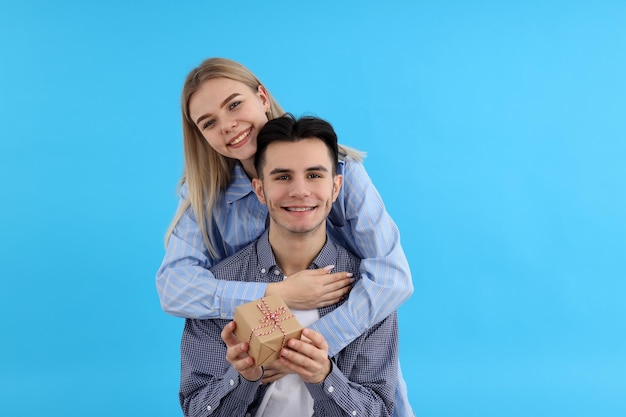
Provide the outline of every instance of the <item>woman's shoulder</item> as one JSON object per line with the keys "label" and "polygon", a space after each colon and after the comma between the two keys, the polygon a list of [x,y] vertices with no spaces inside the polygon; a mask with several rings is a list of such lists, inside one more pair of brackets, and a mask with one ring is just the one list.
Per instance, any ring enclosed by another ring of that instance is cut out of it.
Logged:
{"label": "woman's shoulder", "polygon": [[189,186],[187,180],[184,178],[182,178],[177,185],[177,190],[178,194],[181,199],[187,199],[189,194]]}
{"label": "woman's shoulder", "polygon": [[351,155],[347,154],[340,154],[337,169],[337,173],[344,176],[344,182],[347,180],[351,180],[355,177],[362,179],[369,178],[365,167],[362,159],[358,159]]}

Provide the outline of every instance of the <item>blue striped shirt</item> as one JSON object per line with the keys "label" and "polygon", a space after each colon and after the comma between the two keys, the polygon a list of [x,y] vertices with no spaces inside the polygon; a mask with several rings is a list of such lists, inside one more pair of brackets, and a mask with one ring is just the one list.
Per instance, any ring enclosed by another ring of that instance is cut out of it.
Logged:
{"label": "blue striped shirt", "polygon": [[[314,401],[314,416],[390,416],[394,405],[394,394],[397,380],[398,340],[397,314],[394,312],[360,336],[332,358],[332,370],[324,381],[318,384],[304,383]],[[195,320],[187,319],[181,345],[181,377],[180,400],[185,416],[232,416],[255,415],[269,385],[244,380],[226,360],[226,347],[219,335],[229,320]],[[235,281],[278,282],[285,276],[277,265],[266,232],[258,241],[213,267],[212,271],[227,280]],[[336,265],[338,269],[354,273],[355,279],[359,277],[358,267],[359,259],[328,239],[310,268],[318,268],[330,264]],[[321,318],[335,310],[338,305],[332,305],[318,310]]]}
{"label": "blue striped shirt", "polygon": [[[401,245],[398,228],[385,209],[383,201],[362,164],[347,158],[338,162],[338,174],[343,174],[343,186],[328,218],[327,233],[340,245],[346,248],[362,260],[360,270],[363,279],[356,282],[346,302],[311,326],[325,337],[329,345],[329,354],[334,355],[363,333],[397,309],[414,292],[408,262]],[[219,255],[214,259],[210,257],[193,213],[190,207],[184,214],[171,235],[162,264],[157,273],[156,280],[162,308],[170,314],[181,317],[206,319],[211,318],[233,319],[236,306],[264,297],[267,284],[256,282],[236,282],[216,278],[208,269],[216,263],[235,253],[260,236],[266,228],[267,209],[254,194],[251,181],[238,164],[234,169],[231,183],[220,197],[212,212],[213,225],[209,232],[211,241]],[[187,196],[188,189],[182,185],[180,205]],[[409,408],[405,393],[398,398]],[[404,380],[400,377],[399,388],[406,390]],[[402,407],[398,405],[398,416],[407,416],[412,414],[400,414]]]}

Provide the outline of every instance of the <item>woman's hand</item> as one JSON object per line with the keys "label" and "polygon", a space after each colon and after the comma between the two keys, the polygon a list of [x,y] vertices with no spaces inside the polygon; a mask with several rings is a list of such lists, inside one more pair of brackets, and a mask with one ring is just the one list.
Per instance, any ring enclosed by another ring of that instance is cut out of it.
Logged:
{"label": "woman's hand", "polygon": [[268,284],[265,296],[274,295],[279,295],[289,308],[299,310],[307,310],[320,308],[337,303],[345,297],[351,289],[354,281],[352,273],[343,272],[329,273],[335,267],[332,265],[322,268],[304,270],[285,278],[282,282]]}

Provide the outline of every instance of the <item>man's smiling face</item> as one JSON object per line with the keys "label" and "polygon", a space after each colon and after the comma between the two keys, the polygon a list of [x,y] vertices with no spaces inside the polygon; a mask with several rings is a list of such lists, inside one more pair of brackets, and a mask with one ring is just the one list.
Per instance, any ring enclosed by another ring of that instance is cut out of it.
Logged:
{"label": "man's smiling face", "polygon": [[261,179],[254,179],[253,184],[260,201],[267,205],[271,221],[271,227],[295,234],[321,233],[326,234],[325,221],[339,192],[342,181],[341,175],[333,175],[336,162],[332,161],[329,151],[324,142],[316,138],[308,138],[294,142],[276,141],[266,148],[265,163],[260,174]]}

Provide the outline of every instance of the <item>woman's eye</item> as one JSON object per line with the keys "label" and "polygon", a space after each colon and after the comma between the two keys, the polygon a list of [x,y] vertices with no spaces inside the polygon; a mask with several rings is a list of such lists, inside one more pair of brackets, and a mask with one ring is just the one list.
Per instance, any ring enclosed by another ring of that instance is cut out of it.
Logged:
{"label": "woman's eye", "polygon": [[236,101],[232,102],[229,106],[229,110],[232,110],[237,107],[241,104],[241,101]]}
{"label": "woman's eye", "polygon": [[214,124],[215,121],[213,120],[209,120],[203,124],[203,129],[206,129],[210,127]]}

